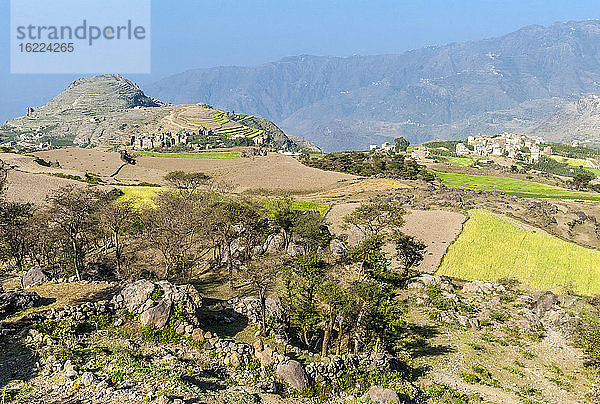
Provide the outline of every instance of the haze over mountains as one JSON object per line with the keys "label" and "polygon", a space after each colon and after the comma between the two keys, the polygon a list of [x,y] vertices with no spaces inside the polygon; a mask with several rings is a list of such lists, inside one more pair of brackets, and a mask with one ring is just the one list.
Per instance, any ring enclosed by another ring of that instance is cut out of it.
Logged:
{"label": "haze over mountains", "polygon": [[436,138],[462,138],[471,134],[519,131],[557,141],[580,140],[600,141],[600,120],[598,116],[598,99],[589,94],[600,94],[600,20],[558,23],[548,27],[529,26],[502,37],[419,49],[396,55],[356,56],[346,58],[313,56],[297,56],[253,67],[219,67],[189,71],[169,77],[145,88],[147,94],[167,102],[178,103],[205,102],[216,107],[265,117],[277,123],[286,133],[303,137],[326,150],[363,149],[372,143],[379,143],[397,136],[406,136],[413,144]]}

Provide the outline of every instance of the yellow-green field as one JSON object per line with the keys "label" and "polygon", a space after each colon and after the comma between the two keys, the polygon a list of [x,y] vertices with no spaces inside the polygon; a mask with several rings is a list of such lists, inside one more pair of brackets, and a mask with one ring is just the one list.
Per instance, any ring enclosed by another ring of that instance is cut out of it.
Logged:
{"label": "yellow-green field", "polygon": [[[133,200],[136,207],[150,207],[155,206],[153,200],[154,196],[159,192],[163,191],[167,188],[158,187],[140,186],[117,186],[116,188],[123,192],[121,198]],[[328,210],[331,204],[323,202],[308,201],[296,200],[292,202],[292,209],[304,211],[307,210],[318,210],[323,216]],[[270,204],[266,203],[266,207],[268,208]]]}
{"label": "yellow-green field", "polygon": [[449,164],[450,165],[468,167],[474,165],[474,161],[470,158],[461,157],[443,156],[435,156],[436,160],[440,162],[441,163]]}
{"label": "yellow-green field", "polygon": [[561,156],[551,155],[546,157],[548,157],[553,159],[561,163],[567,164],[573,167],[581,167],[597,176],[600,176],[600,170],[591,167],[587,160],[583,159],[570,158]]}
{"label": "yellow-green field", "polygon": [[153,198],[156,194],[164,189],[160,187],[140,186],[117,186],[116,188],[123,192],[122,198],[127,199],[131,199],[136,207],[141,208],[141,207],[154,206]]}
{"label": "yellow-green field", "polygon": [[576,191],[536,182],[504,177],[448,173],[433,171],[442,181],[447,187],[462,188],[490,191],[500,191],[510,195],[528,198],[572,199],[573,200],[590,200],[595,201],[600,200],[600,193],[584,192]]}
{"label": "yellow-green field", "polygon": [[156,157],[169,158],[184,158],[207,159],[235,159],[239,158],[239,152],[231,151],[200,152],[147,152],[141,151],[140,154],[144,156]]}
{"label": "yellow-green field", "polygon": [[466,223],[462,232],[455,242],[450,246],[437,272],[440,275],[446,275],[467,280],[485,280],[496,281],[502,278],[514,278],[519,280],[523,286],[541,290],[549,289],[559,291],[566,286],[570,286],[580,294],[589,295],[600,293],[600,251],[586,248],[560,239],[541,231],[528,230],[524,227],[520,227],[487,211],[478,209],[470,211],[470,218]]}

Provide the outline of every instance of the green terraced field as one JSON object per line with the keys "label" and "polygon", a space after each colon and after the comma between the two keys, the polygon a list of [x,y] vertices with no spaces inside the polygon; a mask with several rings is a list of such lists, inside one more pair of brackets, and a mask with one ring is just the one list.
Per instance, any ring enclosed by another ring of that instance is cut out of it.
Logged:
{"label": "green terraced field", "polygon": [[600,176],[600,170],[592,168],[588,162],[584,159],[579,159],[564,157],[555,155],[551,155],[546,157],[548,157],[553,159],[561,163],[567,164],[573,167],[581,167],[597,176]]}
{"label": "green terraced field", "polygon": [[231,151],[220,151],[218,152],[139,152],[141,155],[154,157],[165,158],[185,158],[208,159],[235,159],[239,158],[239,152]]}
{"label": "green terraced field", "polygon": [[527,198],[571,199],[574,200],[590,200],[595,201],[600,200],[600,193],[574,191],[545,184],[506,177],[502,177],[448,173],[433,171],[443,182],[448,187],[472,189],[490,191],[502,191],[509,195],[517,196]]}
{"label": "green terraced field", "polygon": [[527,230],[487,211],[478,209],[470,211],[470,218],[466,223],[462,232],[455,242],[450,246],[437,272],[440,275],[446,275],[467,280],[485,280],[496,281],[502,278],[516,278],[525,286],[540,290],[551,289],[558,292],[565,286],[572,286],[578,293],[589,295],[600,293],[600,251],[583,247],[560,239],[544,232]]}

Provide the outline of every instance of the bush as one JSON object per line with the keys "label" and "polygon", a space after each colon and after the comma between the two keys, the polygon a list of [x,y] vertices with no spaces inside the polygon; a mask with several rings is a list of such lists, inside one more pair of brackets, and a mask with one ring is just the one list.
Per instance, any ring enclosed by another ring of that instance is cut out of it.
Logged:
{"label": "bush", "polygon": [[77,322],[72,318],[65,318],[58,321],[52,320],[47,320],[40,323],[37,326],[38,331],[56,338],[72,338],[76,334],[78,326]]}
{"label": "bush", "polygon": [[181,338],[173,329],[168,328],[162,329],[158,329],[152,325],[145,325],[141,330],[141,338],[145,341],[166,344],[172,344],[180,342]]}

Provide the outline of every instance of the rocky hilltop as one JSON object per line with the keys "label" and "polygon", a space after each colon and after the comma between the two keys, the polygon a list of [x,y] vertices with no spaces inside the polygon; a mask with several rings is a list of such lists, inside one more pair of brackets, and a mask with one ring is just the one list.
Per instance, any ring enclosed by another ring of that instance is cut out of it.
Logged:
{"label": "rocky hilltop", "polygon": [[[193,70],[164,79],[146,89],[147,93],[169,102],[179,103],[204,101],[221,108],[240,110],[266,117],[276,122],[289,134],[301,136],[327,150],[364,148],[401,135],[416,143],[439,138],[460,138],[479,133],[495,133],[507,130],[523,131],[532,130],[557,113],[565,104],[573,102],[588,94],[597,94],[600,80],[600,20],[557,23],[547,27],[533,25],[501,37],[423,48],[395,55],[354,56],[346,58],[301,55],[253,67],[223,67]],[[569,139],[574,136],[561,124],[554,126],[540,126],[539,132],[553,139]]]}
{"label": "rocky hilltop", "polygon": [[6,122],[0,128],[1,141],[14,140],[23,145],[37,146],[41,144],[48,144],[52,146],[63,146],[76,145],[81,146],[112,147],[130,143],[132,137],[140,137],[168,132],[173,133],[184,131],[196,132],[206,129],[212,129],[217,135],[222,131],[224,137],[233,136],[264,137],[264,144],[278,148],[289,149],[304,147],[291,140],[275,125],[266,119],[245,115],[237,115],[215,109],[205,104],[183,105],[168,104],[147,96],[143,92],[136,84],[117,74],[108,74],[87,78],[82,78],[73,82],[61,93],[49,101],[44,107],[28,109],[26,115]]}

